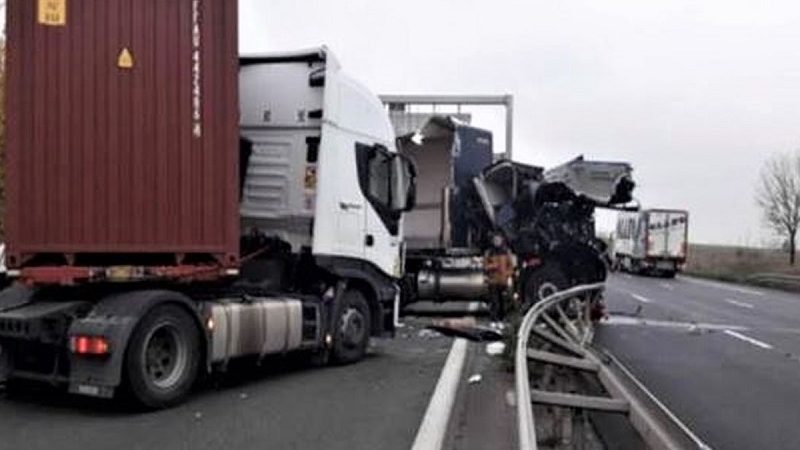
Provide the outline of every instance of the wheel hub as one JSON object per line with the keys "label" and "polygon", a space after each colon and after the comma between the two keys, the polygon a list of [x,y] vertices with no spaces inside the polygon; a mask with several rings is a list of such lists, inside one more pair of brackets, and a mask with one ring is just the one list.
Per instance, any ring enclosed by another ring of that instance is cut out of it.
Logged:
{"label": "wheel hub", "polygon": [[358,346],[363,339],[363,336],[366,331],[364,317],[358,309],[350,307],[343,313],[341,321],[340,332],[341,339],[344,345],[351,348]]}
{"label": "wheel hub", "polygon": [[149,382],[159,388],[164,389],[171,388],[181,378],[186,367],[186,362],[188,357],[186,344],[182,336],[174,326],[165,324],[154,329],[147,338],[144,350],[145,371]]}

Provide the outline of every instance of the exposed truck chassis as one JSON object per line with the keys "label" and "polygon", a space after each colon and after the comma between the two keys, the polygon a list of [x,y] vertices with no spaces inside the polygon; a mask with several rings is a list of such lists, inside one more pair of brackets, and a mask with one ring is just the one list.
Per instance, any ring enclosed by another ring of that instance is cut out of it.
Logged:
{"label": "exposed truck chassis", "polygon": [[[144,372],[151,371],[150,347],[140,345],[142,333],[163,333],[166,346],[184,347],[162,349],[163,366],[148,383],[170,376],[170,358],[190,358],[196,365],[197,375],[225,370],[232,359],[246,357],[262,360],[265,356],[303,350],[317,361],[354,362],[363,356],[369,336],[390,332],[394,327],[393,314],[395,298],[375,291],[386,288],[375,286],[362,276],[350,279],[327,273],[324,278],[309,277],[305,288],[282,294],[271,294],[262,287],[239,284],[127,285],[98,284],[73,287],[29,288],[19,283],[0,292],[0,384],[22,378],[67,387],[71,393],[107,398],[113,397],[120,386],[131,388],[132,365],[144,361]],[[147,407],[169,406],[183,399],[191,386],[177,386],[186,392],[149,395],[135,399]],[[157,324],[165,318],[164,327],[151,326],[151,317]],[[178,319],[170,324],[170,314]]]}

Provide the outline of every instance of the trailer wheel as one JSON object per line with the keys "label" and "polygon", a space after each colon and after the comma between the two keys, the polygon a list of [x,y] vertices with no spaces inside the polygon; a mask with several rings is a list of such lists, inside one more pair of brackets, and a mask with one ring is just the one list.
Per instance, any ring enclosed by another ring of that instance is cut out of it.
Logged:
{"label": "trailer wheel", "polygon": [[527,311],[532,306],[548,296],[567,288],[569,283],[564,273],[557,265],[550,264],[546,264],[537,268],[528,270],[523,275],[523,311]]}
{"label": "trailer wheel", "polygon": [[336,308],[336,320],[333,332],[333,340],[331,356],[334,363],[347,364],[361,360],[366,353],[370,337],[371,321],[368,303],[363,293],[357,290],[349,289],[342,296]]}
{"label": "trailer wheel", "polygon": [[126,378],[129,394],[136,403],[147,408],[156,409],[173,406],[183,401],[191,389],[198,375],[200,359],[200,339],[199,332],[192,318],[180,306],[164,305],[155,308],[144,317],[134,332],[126,353]]}

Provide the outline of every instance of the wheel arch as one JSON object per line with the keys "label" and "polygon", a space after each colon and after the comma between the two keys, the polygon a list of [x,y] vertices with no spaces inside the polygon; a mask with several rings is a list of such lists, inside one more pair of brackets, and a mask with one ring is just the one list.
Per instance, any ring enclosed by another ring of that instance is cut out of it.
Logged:
{"label": "wheel arch", "polygon": [[337,277],[346,281],[349,287],[356,288],[366,296],[371,316],[371,336],[380,336],[388,332],[394,332],[394,322],[387,318],[387,312],[391,312],[394,307],[394,303],[398,290],[395,280],[382,272],[375,266],[365,261],[342,257],[324,256],[316,256],[316,261],[319,266]]}

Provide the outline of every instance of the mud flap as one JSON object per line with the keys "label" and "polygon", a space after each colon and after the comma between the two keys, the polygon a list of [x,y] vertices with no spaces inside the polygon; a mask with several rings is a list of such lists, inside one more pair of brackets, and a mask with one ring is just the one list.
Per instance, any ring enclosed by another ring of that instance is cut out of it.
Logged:
{"label": "mud flap", "polygon": [[139,318],[135,317],[104,317],[92,315],[84,319],[76,320],[70,328],[69,335],[105,336],[111,344],[111,355],[103,358],[70,355],[69,392],[77,394],[108,398],[113,397],[115,389],[121,382],[127,342]]}

